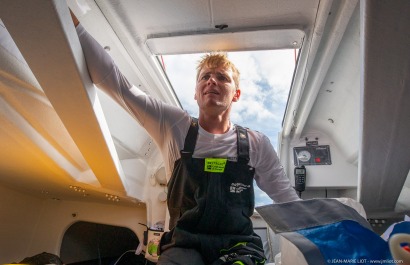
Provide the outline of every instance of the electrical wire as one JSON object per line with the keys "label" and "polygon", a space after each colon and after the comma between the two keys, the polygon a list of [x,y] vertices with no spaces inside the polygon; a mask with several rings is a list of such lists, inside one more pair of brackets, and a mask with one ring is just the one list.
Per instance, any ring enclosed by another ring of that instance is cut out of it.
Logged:
{"label": "electrical wire", "polygon": [[128,250],[124,252],[116,261],[113,265],[117,265],[117,264],[126,253],[130,252],[134,252],[135,254],[136,250]]}

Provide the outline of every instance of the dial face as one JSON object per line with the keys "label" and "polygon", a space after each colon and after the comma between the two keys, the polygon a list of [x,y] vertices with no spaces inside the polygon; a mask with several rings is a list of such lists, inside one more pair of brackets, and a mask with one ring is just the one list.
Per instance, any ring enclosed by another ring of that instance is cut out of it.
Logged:
{"label": "dial face", "polygon": [[297,155],[298,160],[300,160],[302,162],[308,162],[310,160],[311,156],[310,152],[306,151],[307,150],[304,150],[300,151]]}

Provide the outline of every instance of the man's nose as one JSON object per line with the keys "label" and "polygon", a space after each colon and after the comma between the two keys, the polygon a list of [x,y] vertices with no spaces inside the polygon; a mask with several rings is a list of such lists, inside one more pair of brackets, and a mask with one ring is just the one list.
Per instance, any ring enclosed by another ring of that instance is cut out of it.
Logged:
{"label": "man's nose", "polygon": [[213,74],[211,74],[207,82],[208,86],[210,84],[216,84],[217,83],[216,80],[217,80],[215,75]]}

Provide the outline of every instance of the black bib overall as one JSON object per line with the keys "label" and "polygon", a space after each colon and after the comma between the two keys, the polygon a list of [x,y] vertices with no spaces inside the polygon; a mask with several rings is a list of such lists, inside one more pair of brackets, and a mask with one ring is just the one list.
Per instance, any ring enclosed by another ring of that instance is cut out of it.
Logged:
{"label": "black bib overall", "polygon": [[181,158],[175,162],[173,173],[168,185],[168,207],[170,214],[170,232],[164,234],[161,240],[161,251],[174,247],[193,248],[199,251],[207,264],[232,264],[234,260],[241,260],[243,264],[264,264],[265,259],[261,239],[254,232],[250,218],[254,210],[254,194],[253,183],[254,169],[248,165],[249,159],[249,142],[247,130],[237,125],[237,134],[238,156],[237,162],[227,161],[222,172],[207,172],[205,159],[191,157],[194,151],[198,133],[198,120],[193,119],[185,141],[184,148],[181,152]]}

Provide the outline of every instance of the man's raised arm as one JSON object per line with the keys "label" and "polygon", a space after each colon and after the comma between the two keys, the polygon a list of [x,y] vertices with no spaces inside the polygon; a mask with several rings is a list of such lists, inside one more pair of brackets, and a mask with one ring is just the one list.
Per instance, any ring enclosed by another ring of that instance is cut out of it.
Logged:
{"label": "man's raised arm", "polygon": [[189,125],[189,117],[184,111],[177,107],[166,104],[159,100],[148,96],[138,88],[132,85],[121,72],[111,57],[103,48],[85,29],[81,24],[73,12],[69,10],[79,38],[86,61],[89,74],[92,81],[97,87],[106,93],[118,103],[136,119],[141,124],[160,147],[164,145],[165,132],[170,133],[169,128],[182,120],[186,120]]}

